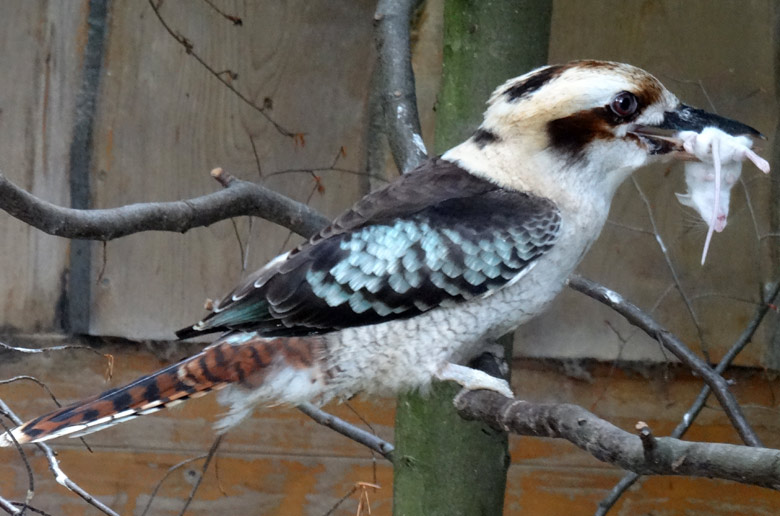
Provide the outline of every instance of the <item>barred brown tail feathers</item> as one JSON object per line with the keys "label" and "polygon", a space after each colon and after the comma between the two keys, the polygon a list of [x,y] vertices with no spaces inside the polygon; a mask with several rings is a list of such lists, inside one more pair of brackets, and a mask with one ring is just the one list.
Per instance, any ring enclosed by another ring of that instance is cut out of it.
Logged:
{"label": "barred brown tail feathers", "polygon": [[[145,414],[149,414],[233,384],[245,392],[253,392],[253,403],[262,402],[264,389],[270,394],[280,391],[280,385],[264,387],[266,382],[280,376],[279,371],[306,372],[313,386],[318,375],[312,375],[316,355],[321,347],[321,338],[263,338],[251,333],[233,333],[222,338],[198,354],[120,387],[60,409],[27,422],[13,429],[11,433],[18,443],[40,442],[64,436],[77,437],[98,431]],[[13,440],[7,432],[0,436],[0,447],[13,445]],[[244,415],[250,411],[251,407],[240,406],[237,411]],[[220,425],[222,429],[232,426],[238,420]],[[230,399],[234,406],[230,413],[236,413],[236,399]],[[288,401],[268,399],[264,401]],[[291,378],[288,373],[284,378]]]}

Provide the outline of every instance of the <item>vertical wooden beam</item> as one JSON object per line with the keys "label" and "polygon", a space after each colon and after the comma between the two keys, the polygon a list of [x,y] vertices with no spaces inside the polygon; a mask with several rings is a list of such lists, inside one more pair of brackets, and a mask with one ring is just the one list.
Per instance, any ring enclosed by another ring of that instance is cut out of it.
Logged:
{"label": "vertical wooden beam", "polygon": [[[90,172],[92,153],[93,128],[96,110],[108,23],[109,0],[89,0],[87,41],[84,53],[81,84],[76,99],[73,134],[70,148],[69,169],[71,208],[86,209],[91,207]],[[63,327],[64,332],[75,334],[85,334],[89,332],[91,299],[91,242],[86,240],[71,240],[70,259],[66,299],[67,309]]]}

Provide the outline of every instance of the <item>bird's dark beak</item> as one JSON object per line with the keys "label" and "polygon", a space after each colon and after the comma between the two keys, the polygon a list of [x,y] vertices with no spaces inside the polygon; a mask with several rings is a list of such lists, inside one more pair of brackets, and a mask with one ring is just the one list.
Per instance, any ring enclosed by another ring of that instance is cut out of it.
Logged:
{"label": "bird's dark beak", "polygon": [[706,127],[715,127],[732,136],[746,135],[753,138],[766,139],[766,137],[754,128],[740,122],[682,104],[680,104],[673,110],[665,112],[664,119],[659,125],[651,126],[638,124],[629,129],[628,133],[639,137],[642,141],[646,143],[651,154],[670,154],[679,159],[696,159],[683,149],[680,133],[684,131],[700,132]]}

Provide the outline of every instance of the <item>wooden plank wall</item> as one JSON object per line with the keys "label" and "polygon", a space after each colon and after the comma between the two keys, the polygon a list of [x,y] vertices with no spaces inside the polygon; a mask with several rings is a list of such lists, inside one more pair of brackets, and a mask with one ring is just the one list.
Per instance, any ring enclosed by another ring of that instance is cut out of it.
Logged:
{"label": "wooden plank wall", "polygon": [[[175,200],[205,194],[220,188],[208,173],[217,165],[243,179],[258,180],[259,174],[250,137],[254,143],[264,177],[286,169],[329,166],[343,146],[345,156],[339,159],[338,167],[358,171],[364,158],[365,109],[373,60],[371,41],[372,2],[223,2],[220,7],[246,21],[240,28],[219,16],[204,3],[166,1],[161,12],[173,27],[192,41],[195,51],[218,70],[230,69],[239,75],[232,84],[257,105],[273,105],[268,113],[290,131],[304,133],[305,145],[279,134],[261,115],[230,92],[168,35],[145,2],[113,3],[99,117],[96,123],[93,204],[104,208],[133,202]],[[255,220],[250,231],[247,220],[235,221],[246,250],[244,261],[232,222],[226,221],[180,235],[165,233],[138,234],[94,248],[93,263],[106,266],[94,267],[90,333],[170,340],[172,331],[201,318],[204,299],[221,297],[241,278],[243,262],[250,273],[282,250],[289,232]],[[301,201],[311,198],[311,205],[333,216],[350,205],[359,193],[360,176],[333,171],[320,173],[325,190],[317,193],[311,174],[297,173],[269,177],[262,183]]]}
{"label": "wooden plank wall", "polygon": [[[321,172],[325,191],[319,194],[310,174],[270,175],[274,171],[330,164],[343,145],[340,167],[359,171],[364,157],[367,91],[373,64],[372,2],[244,2],[225,0],[214,4],[245,21],[237,28],[203,2],[165,0],[162,15],[218,71],[229,69],[239,74],[232,84],[256,103],[272,102],[269,113],[288,129],[306,133],[303,146],[276,133],[264,119],[215,80],[168,35],[145,2],[112,2],[93,138],[92,205],[98,207],[185,198],[217,190],[208,170],[218,165],[243,179],[260,180],[250,137],[256,147],[265,184],[333,215],[359,195],[362,181],[353,174]],[[95,336],[121,338],[91,343],[115,358],[115,377],[105,380],[106,360],[84,351],[27,356],[0,351],[0,379],[28,373],[44,380],[65,403],[135,378],[193,352],[198,346],[151,342],[200,317],[203,299],[223,294],[248,270],[258,267],[282,248],[288,232],[257,221],[237,220],[237,229],[248,258],[243,256],[230,221],[182,234],[144,234],[93,246],[88,329]],[[551,62],[587,57],[623,60],[648,68],[686,101],[753,124],[771,137],[777,112],[769,40],[774,13],[770,2],[650,1],[631,3],[638,11],[625,16],[624,2],[559,0],[555,2],[550,53]],[[578,403],[628,430],[641,418],[659,435],[670,432],[698,391],[701,383],[667,361],[655,343],[628,328],[618,316],[577,294],[567,292],[550,315],[519,331],[513,379],[515,391],[528,400]],[[0,74],[0,169],[12,180],[51,202],[68,206],[68,153],[87,31],[88,1],[59,2],[0,0],[0,60],[6,73]],[[247,424],[228,435],[188,514],[323,515],[359,481],[378,481],[383,489],[371,495],[373,514],[391,514],[392,469],[356,445],[290,410],[274,409],[255,414]],[[746,322],[761,284],[775,268],[768,259],[776,239],[757,240],[745,194],[735,189],[729,228],[715,238],[707,266],[697,265],[703,233],[689,228],[671,193],[682,190],[681,170],[660,168],[638,175],[683,286],[703,323],[705,344],[716,359]],[[210,426],[222,409],[210,397],[88,437],[93,453],[74,440],[55,444],[66,472],[122,514],[141,514],[155,486],[173,464],[205,454],[213,438]],[[4,292],[0,340],[14,344],[43,345],[73,341],[59,334],[70,243],[39,233],[7,217],[0,217],[0,292]],[[564,442],[513,437],[506,514],[588,515],[621,475]],[[655,314],[698,350],[701,343],[664,260],[653,235],[610,224],[581,269],[649,310],[660,300]],[[652,478],[630,492],[615,511],[618,515],[726,514],[776,514],[780,499],[775,492],[703,479]],[[741,363],[755,368],[735,371],[736,393],[767,445],[778,447],[777,380],[761,372],[775,313]],[[430,0],[417,34],[415,62],[426,141],[432,141],[433,108],[441,60],[441,0]],[[55,484],[42,457],[31,451],[36,483],[34,504],[54,514],[93,514],[82,501]],[[200,460],[173,472],[160,489],[149,514],[177,514],[198,475]],[[35,384],[19,382],[0,387],[0,397],[24,417],[36,416],[54,405]],[[611,219],[635,228],[650,228],[646,207],[631,183],[618,194]],[[27,489],[25,468],[13,450],[0,450],[0,495],[22,499]],[[352,404],[382,438],[392,439],[393,400],[357,400]],[[738,442],[715,403],[688,436],[693,439]],[[746,165],[745,177],[760,235],[769,232],[767,182]],[[359,425],[359,418],[344,405],[327,408]],[[356,514],[355,494],[333,514]],[[616,356],[626,361],[613,369]]]}
{"label": "wooden plank wall", "polygon": [[[749,164],[743,166],[743,183],[733,189],[728,227],[714,236],[705,266],[699,265],[706,229],[697,216],[677,202],[673,193],[686,191],[681,165],[650,167],[635,174],[635,180],[647,197],[647,206],[630,179],[621,187],[615,199],[607,226],[580,268],[582,273],[615,289],[644,309],[655,309],[655,315],[695,350],[706,350],[717,361],[742,330],[753,311],[765,282],[777,281],[779,268],[770,256],[780,248],[777,230],[770,225],[771,180]],[[632,63],[652,72],[686,104],[714,111],[757,127],[768,137],[760,154],[770,158],[778,112],[771,40],[774,6],[773,2],[644,1],[640,2],[560,0],[554,4],[549,62],[564,62],[574,59],[606,59]],[[609,361],[618,355],[624,360],[667,360],[660,348],[642,334],[636,334],[620,316],[574,292],[560,296],[551,312],[521,329],[516,350],[525,356],[592,357]],[[768,352],[772,325],[768,325],[737,361],[745,365],[763,365],[763,358]],[[698,334],[692,316],[675,283],[670,262],[703,332]],[[668,253],[668,264],[654,235],[648,206]]]}
{"label": "wooden plank wall", "polygon": [[[0,23],[0,108],[0,173],[34,194],[56,204],[69,205],[68,160],[75,98],[80,77],[79,63],[86,39],[85,2],[60,3],[34,0],[29,2],[3,2]],[[60,301],[65,287],[69,242],[45,235],[5,215],[0,222],[0,289],[3,294],[0,303],[0,328],[24,332],[49,332],[59,327],[62,308]]]}
{"label": "wooden plank wall", "polygon": [[[256,412],[245,424],[227,435],[188,513],[195,515],[226,511],[231,514],[324,516],[358,482],[378,482],[383,489],[370,493],[372,515],[391,514],[392,468],[381,458],[374,460],[366,450],[290,409],[275,408]],[[81,485],[122,514],[141,514],[155,488],[173,465],[205,455],[215,436],[209,428],[223,410],[211,396],[86,437],[93,454],[77,441],[66,439],[54,443],[62,466]],[[513,368],[513,389],[530,401],[577,403],[630,432],[638,420],[645,420],[657,435],[669,434],[700,390],[701,382],[678,367],[662,366],[623,370],[591,362],[578,368],[579,378],[573,378],[572,370],[553,362],[517,359]],[[511,437],[511,461],[505,514],[558,516],[591,515],[622,473],[561,440]],[[615,511],[616,516],[671,516],[681,514],[717,516],[776,514],[780,503],[780,493],[723,481],[653,476],[628,492]],[[78,399],[133,379],[137,374],[163,366],[167,361],[140,345],[129,353],[126,345],[100,348],[115,355],[117,362],[116,377],[108,383],[104,378],[106,361],[87,352],[70,352],[24,361],[26,372],[42,379],[64,400]],[[778,380],[745,369],[730,376],[736,383],[735,393],[745,406],[747,414],[768,447],[780,447],[780,423],[777,417]],[[36,473],[35,506],[55,514],[94,514],[79,499],[54,482],[41,455],[33,450],[30,460]],[[197,460],[171,473],[159,489],[149,514],[178,515],[203,464]],[[31,416],[54,408],[50,399],[33,383],[22,383],[1,391],[2,398],[22,415]],[[714,400],[688,435],[688,439],[738,443],[738,438]],[[393,405],[392,401],[357,399],[349,403],[381,438],[392,440]],[[15,451],[2,448],[0,452],[0,484],[3,496],[22,498],[27,488],[27,474]],[[363,424],[346,405],[331,404],[325,409],[355,424]],[[355,494],[332,514],[354,515],[358,501]],[[0,377],[12,376],[18,362],[0,362]],[[78,382],[59,373],[79,370]]]}

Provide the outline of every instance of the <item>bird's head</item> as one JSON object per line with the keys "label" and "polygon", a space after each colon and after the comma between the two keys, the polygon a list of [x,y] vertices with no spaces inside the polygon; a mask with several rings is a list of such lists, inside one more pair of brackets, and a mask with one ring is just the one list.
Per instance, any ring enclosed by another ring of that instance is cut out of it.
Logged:
{"label": "bird's head", "polygon": [[[483,122],[471,139],[449,154],[467,166],[508,185],[533,190],[535,180],[571,183],[578,187],[600,184],[609,198],[620,183],[639,167],[663,158],[692,159],[683,149],[679,133],[683,131],[698,131],[707,126],[713,126],[733,135],[761,136],[759,132],[744,124],[684,105],[652,75],[641,69],[625,64],[601,61],[575,61],[567,64],[543,67],[508,81],[496,89],[489,101]],[[499,172],[479,170],[479,153],[504,170]]]}

